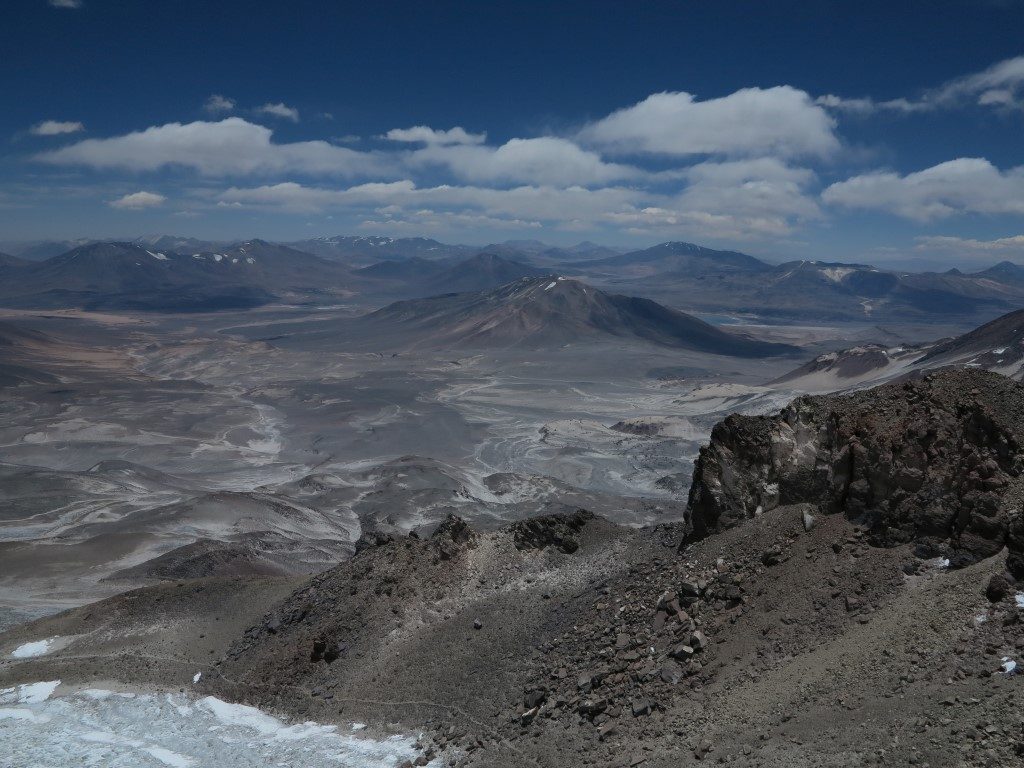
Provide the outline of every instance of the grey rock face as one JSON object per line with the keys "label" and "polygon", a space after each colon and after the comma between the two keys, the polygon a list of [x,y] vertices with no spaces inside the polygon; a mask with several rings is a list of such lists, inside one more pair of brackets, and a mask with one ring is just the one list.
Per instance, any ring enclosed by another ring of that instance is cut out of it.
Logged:
{"label": "grey rock face", "polygon": [[710,444],[701,450],[689,499],[686,542],[725,529],[776,506],[809,503],[822,514],[840,513],[867,527],[874,544],[888,546],[914,541],[951,549],[960,565],[1010,549],[1009,568],[1016,575],[1024,575],[1024,521],[1022,517],[1022,434],[1024,430],[1024,387],[1000,375],[976,370],[947,370],[914,382],[896,383],[852,395],[798,398],[776,416],[730,416],[714,428]]}

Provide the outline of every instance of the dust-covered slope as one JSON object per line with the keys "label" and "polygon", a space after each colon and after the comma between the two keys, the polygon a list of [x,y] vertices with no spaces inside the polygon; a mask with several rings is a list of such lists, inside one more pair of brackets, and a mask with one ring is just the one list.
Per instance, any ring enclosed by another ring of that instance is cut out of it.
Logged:
{"label": "dust-covered slope", "polygon": [[9,268],[14,268],[27,265],[31,262],[5,253],[0,253],[0,269]]}
{"label": "dust-covered slope", "polygon": [[39,384],[55,382],[57,378],[45,363],[55,357],[59,356],[64,349],[60,341],[49,335],[12,322],[0,321],[0,387],[29,383]]}
{"label": "dust-covered slope", "polygon": [[958,363],[976,367],[998,370],[1008,375],[1021,376],[1024,359],[1024,309],[1002,316],[966,334],[936,345],[921,359],[922,363],[933,365]]}
{"label": "dust-covered slope", "polygon": [[892,347],[876,344],[864,344],[854,347],[833,351],[818,356],[807,363],[774,380],[769,384],[783,386],[805,392],[831,392],[879,382],[911,371],[926,349],[924,345],[903,345]]}
{"label": "dust-covered slope", "polygon": [[601,339],[628,339],[722,355],[753,357],[790,353],[794,349],[726,332],[689,315],[668,308],[647,299],[608,294],[575,280],[552,277],[522,279],[491,291],[448,295],[395,303],[365,317],[361,322],[367,329],[393,333],[417,344],[436,348],[549,347]]}

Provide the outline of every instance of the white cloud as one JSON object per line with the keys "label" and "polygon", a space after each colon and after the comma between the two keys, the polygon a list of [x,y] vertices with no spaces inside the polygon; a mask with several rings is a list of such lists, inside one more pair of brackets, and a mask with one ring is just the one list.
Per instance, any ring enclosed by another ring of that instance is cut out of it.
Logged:
{"label": "white cloud", "polygon": [[212,114],[216,114],[225,113],[233,111],[236,105],[235,100],[219,94],[213,94],[204,101],[203,109]]}
{"label": "white cloud", "polygon": [[984,240],[946,236],[925,236],[916,238],[915,251],[961,257],[975,258],[982,260],[1017,258],[1024,259],[1024,235],[1016,235],[992,240]]}
{"label": "white cloud", "polygon": [[613,214],[610,220],[634,233],[687,233],[694,236],[738,240],[788,237],[801,222],[821,218],[821,211],[807,189],[816,179],[815,174],[807,169],[790,167],[773,157],[748,160],[702,163],[687,169],[688,186],[678,194],[642,208]]}
{"label": "white cloud", "polygon": [[652,95],[635,105],[618,111],[584,128],[580,135],[585,141],[626,152],[645,152],[672,155],[710,155],[755,156],[769,154],[780,156],[827,156],[839,148],[839,141],[835,134],[835,122],[821,106],[815,104],[806,92],[788,86],[780,86],[766,89],[754,88],[743,89],[724,97],[699,101],[693,95],[683,92],[665,92]]}
{"label": "white cloud", "polygon": [[1006,105],[1008,97],[1018,96],[1024,82],[1024,56],[1018,56],[997,63],[983,71],[950,81],[925,97],[938,104],[948,105],[966,101],[976,100],[980,104]]}
{"label": "white cloud", "polygon": [[509,189],[494,189],[485,187],[444,185],[419,188],[410,179],[387,183],[371,183],[340,189],[306,186],[292,182],[249,188],[231,188],[219,195],[218,201],[225,204],[281,208],[297,212],[316,212],[331,208],[348,208],[374,210],[389,208],[392,213],[424,210],[464,212],[468,210],[479,211],[495,217],[545,221],[555,223],[577,219],[596,221],[610,212],[627,208],[644,196],[639,191],[615,187],[592,190],[581,187],[522,186]]}
{"label": "white cloud", "polygon": [[166,197],[160,194],[144,191],[140,191],[133,193],[127,194],[115,200],[109,202],[110,206],[118,209],[139,210],[156,207],[161,205],[166,201]]}
{"label": "white cloud", "polygon": [[415,126],[407,129],[393,129],[388,131],[383,138],[396,142],[417,143],[424,143],[430,145],[442,145],[483,144],[486,139],[486,133],[475,134],[469,133],[461,127],[457,126],[447,130],[436,130],[426,126]]}
{"label": "white cloud", "polygon": [[750,160],[699,164],[689,169],[687,174],[690,184],[677,198],[677,208],[692,215],[711,217],[727,226],[737,240],[759,236],[785,236],[791,234],[797,224],[821,218],[821,212],[815,199],[809,194],[808,189],[816,180],[816,175],[808,169],[788,166],[776,158],[760,158]]}
{"label": "white cloud", "polygon": [[551,137],[528,139],[513,139],[498,147],[458,145],[452,146],[429,145],[412,153],[407,161],[413,166],[443,166],[460,179],[472,182],[504,181],[563,186],[601,184],[641,175],[639,171],[628,166],[605,162],[596,153],[584,150],[568,140]]}
{"label": "white cloud", "polygon": [[918,98],[900,98],[878,101],[868,97],[846,98],[830,94],[819,98],[816,102],[828,108],[852,113],[867,114],[885,111],[907,114],[912,113],[957,108],[969,105],[1009,108],[1024,108],[1024,55],[1001,61],[982,71],[951,80],[938,87],[925,92]]}
{"label": "white cloud", "polygon": [[295,122],[299,122],[299,113],[297,109],[288,106],[282,103],[267,103],[257,109],[257,112],[289,120]]}
{"label": "white cloud", "polygon": [[475,185],[418,187],[412,180],[364,184],[342,189],[307,186],[292,182],[245,188],[233,187],[217,196],[217,204],[223,207],[252,207],[277,209],[298,213],[313,213],[338,209],[360,212],[374,222],[430,223],[430,227],[482,226],[485,218],[502,227],[534,227],[538,221],[546,226],[578,230],[627,227],[632,231],[687,234],[694,237],[720,237],[744,240],[789,235],[798,222],[819,218],[821,212],[806,190],[816,179],[807,169],[791,168],[774,159],[757,160],[702,164],[691,169],[686,187],[681,193],[670,195],[621,186],[608,186],[592,189],[584,186],[526,185],[503,189]]}
{"label": "white cloud", "polygon": [[48,0],[49,5],[56,8],[71,9],[76,9],[82,7],[82,0]]}
{"label": "white cloud", "polygon": [[49,136],[69,134],[84,131],[84,127],[83,123],[75,121],[66,121],[46,120],[34,126],[30,129],[30,133],[41,136]]}
{"label": "white cloud", "polygon": [[925,221],[967,213],[998,214],[1024,214],[1024,165],[1002,172],[984,158],[959,158],[904,176],[888,171],[876,171],[833,184],[823,192],[822,197],[827,203],[848,208],[887,211],[912,220]]}
{"label": "white cloud", "polygon": [[279,144],[271,142],[272,130],[237,117],[214,122],[171,123],[111,138],[86,140],[35,156],[37,160],[56,165],[79,165],[103,170],[153,171],[170,166],[188,168],[208,176],[295,173],[348,176],[359,175],[392,175],[391,162],[381,156],[336,146],[324,141],[309,141]]}
{"label": "white cloud", "polygon": [[931,105],[926,105],[922,102],[916,102],[903,98],[899,98],[882,101],[877,101],[869,97],[846,98],[832,94],[827,94],[816,99],[816,103],[829,109],[849,113],[865,115],[882,111],[888,111],[904,113],[923,111],[931,109]]}

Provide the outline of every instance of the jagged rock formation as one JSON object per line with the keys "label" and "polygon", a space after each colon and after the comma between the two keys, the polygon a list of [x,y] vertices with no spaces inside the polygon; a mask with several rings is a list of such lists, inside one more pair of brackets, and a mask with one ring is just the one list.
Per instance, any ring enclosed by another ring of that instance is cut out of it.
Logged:
{"label": "jagged rock formation", "polygon": [[541,549],[551,546],[566,554],[570,554],[578,550],[579,544],[576,537],[585,525],[595,517],[592,513],[581,509],[570,515],[548,515],[529,519],[513,524],[512,530],[515,547],[520,550]]}
{"label": "jagged rock formation", "polygon": [[840,513],[868,528],[875,543],[888,546],[914,541],[939,552],[948,547],[956,565],[993,555],[1009,545],[1011,571],[1024,576],[1024,540],[1019,499],[1024,458],[1020,452],[1024,430],[1024,387],[1000,375],[976,370],[949,370],[930,375],[919,381],[892,384],[847,396],[803,397],[774,416],[752,417],[733,415],[716,426],[697,463],[688,506],[688,538],[698,538],[729,527],[781,504],[812,503],[823,513]]}

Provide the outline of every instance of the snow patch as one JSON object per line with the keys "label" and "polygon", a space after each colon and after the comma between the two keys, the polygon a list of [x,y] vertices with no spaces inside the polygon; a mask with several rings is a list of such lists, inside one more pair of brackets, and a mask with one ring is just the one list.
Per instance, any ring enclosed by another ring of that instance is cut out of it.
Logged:
{"label": "snow patch", "polygon": [[45,716],[38,715],[30,710],[25,709],[5,708],[0,708],[0,721],[7,720],[20,720],[30,722],[35,724],[48,722],[49,718]]}
{"label": "snow patch", "polygon": [[40,682],[19,685],[15,688],[0,689],[0,703],[10,703],[35,704],[47,701],[60,684],[60,680]]}
{"label": "snow patch", "polygon": [[[372,738],[356,733],[339,734],[336,727],[309,722],[291,725],[253,707],[231,704],[209,696],[200,700],[181,694],[125,694],[95,689],[49,698],[58,681],[0,690],[0,701],[10,705],[0,708],[5,758],[12,765],[76,768],[81,765],[128,766],[165,766],[169,768],[284,766],[307,768],[393,768],[420,755],[411,736]],[[442,764],[440,757],[428,764],[436,768]]]}
{"label": "snow patch", "polygon": [[162,253],[154,253],[147,250],[146,252],[155,259],[162,261],[167,261],[168,257]]}
{"label": "snow patch", "polygon": [[31,658],[44,655],[50,651],[54,638],[25,643],[16,648],[11,654],[11,658]]}
{"label": "snow patch", "polygon": [[854,269],[845,267],[833,267],[820,270],[824,276],[831,281],[836,282],[840,282],[842,279],[855,271]]}

